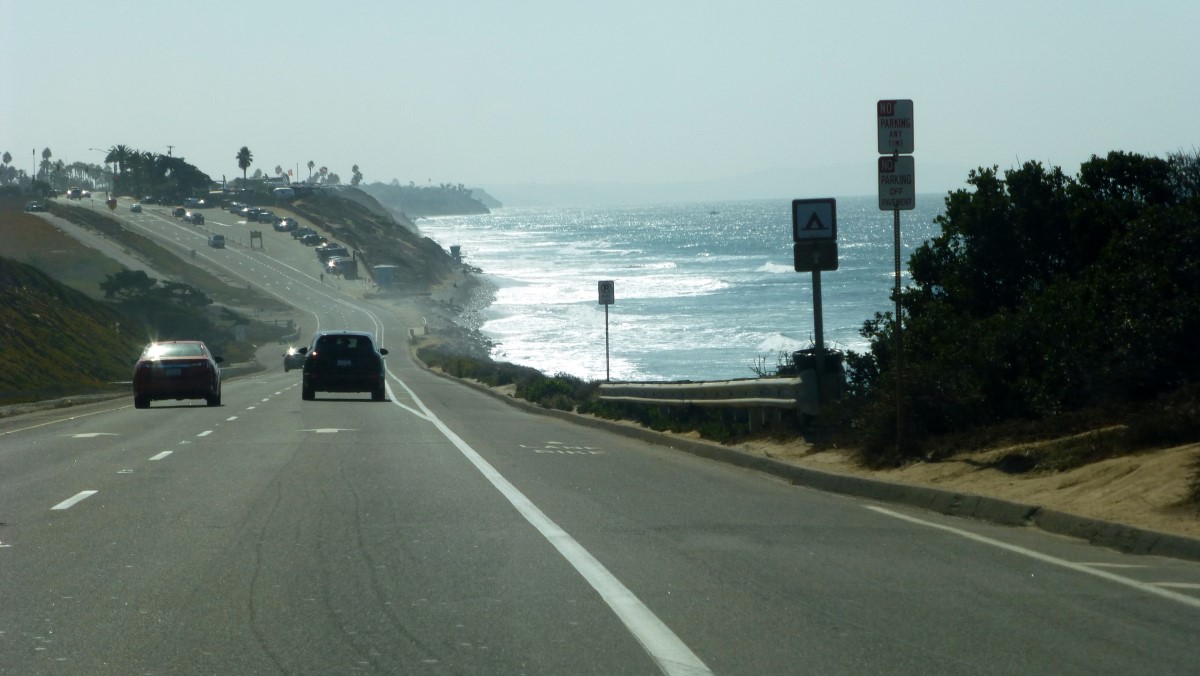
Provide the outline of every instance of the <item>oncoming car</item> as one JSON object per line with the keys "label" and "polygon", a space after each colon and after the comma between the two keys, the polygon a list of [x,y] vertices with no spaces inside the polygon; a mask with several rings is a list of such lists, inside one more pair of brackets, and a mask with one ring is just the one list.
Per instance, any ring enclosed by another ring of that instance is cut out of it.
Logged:
{"label": "oncoming car", "polygon": [[152,400],[182,399],[205,399],[208,406],[221,406],[221,370],[218,364],[224,361],[222,357],[212,355],[204,342],[197,340],[156,341],[148,344],[135,364],[132,381],[135,408],[148,408]]}
{"label": "oncoming car", "polygon": [[303,365],[305,356],[303,351],[294,347],[289,347],[283,356],[284,371],[287,372],[293,369],[300,369]]}
{"label": "oncoming car", "polygon": [[381,348],[377,349],[370,333],[355,331],[321,331],[314,336],[310,347],[300,347],[299,352],[304,355],[302,382],[302,400],[314,400],[316,391],[329,392],[370,392],[374,401],[386,400],[384,358],[388,351]]}

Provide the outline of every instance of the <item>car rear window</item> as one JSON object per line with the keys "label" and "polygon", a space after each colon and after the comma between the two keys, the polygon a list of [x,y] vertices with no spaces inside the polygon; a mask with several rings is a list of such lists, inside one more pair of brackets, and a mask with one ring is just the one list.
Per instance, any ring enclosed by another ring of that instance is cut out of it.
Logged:
{"label": "car rear window", "polygon": [[328,335],[320,337],[317,341],[315,348],[317,352],[341,353],[348,352],[360,352],[373,351],[373,343],[367,336],[341,335]]}
{"label": "car rear window", "polygon": [[162,344],[155,344],[147,348],[145,352],[145,357],[150,358],[173,357],[201,357],[205,356],[203,349],[199,344],[191,343],[166,343]]}

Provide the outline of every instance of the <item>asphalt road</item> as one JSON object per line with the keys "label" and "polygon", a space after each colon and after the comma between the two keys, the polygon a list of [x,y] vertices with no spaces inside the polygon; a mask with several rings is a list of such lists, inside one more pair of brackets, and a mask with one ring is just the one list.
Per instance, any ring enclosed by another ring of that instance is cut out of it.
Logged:
{"label": "asphalt road", "polygon": [[117,213],[145,233],[310,311],[312,327],[372,330],[389,349],[389,402],[373,403],[367,395],[318,395],[317,401],[301,401],[298,374],[281,368],[225,383],[221,408],[197,402],[156,402],[146,411],[124,399],[0,420],[0,673],[99,673],[805,674],[1195,673],[1200,662],[1200,564],[1170,559],[1128,556],[1034,530],[1006,528],[827,494],[603,431],[521,411],[468,387],[423,371],[407,359],[402,340],[418,316],[364,300],[358,284],[321,282],[314,254],[287,235],[264,230],[264,249],[245,248],[249,227],[216,210],[206,211],[208,230],[225,232],[233,243],[225,250],[207,249],[203,233],[154,206],[131,216],[124,201]]}

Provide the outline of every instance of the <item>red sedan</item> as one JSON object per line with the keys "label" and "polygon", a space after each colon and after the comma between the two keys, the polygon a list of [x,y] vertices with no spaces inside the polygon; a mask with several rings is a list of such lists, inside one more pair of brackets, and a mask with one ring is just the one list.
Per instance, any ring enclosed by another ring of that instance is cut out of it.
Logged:
{"label": "red sedan", "polygon": [[147,345],[135,366],[133,376],[134,404],[136,408],[148,408],[152,400],[173,399],[178,400],[204,398],[209,406],[221,406],[221,371],[218,365],[224,359],[213,355],[202,341],[191,340],[153,342]]}

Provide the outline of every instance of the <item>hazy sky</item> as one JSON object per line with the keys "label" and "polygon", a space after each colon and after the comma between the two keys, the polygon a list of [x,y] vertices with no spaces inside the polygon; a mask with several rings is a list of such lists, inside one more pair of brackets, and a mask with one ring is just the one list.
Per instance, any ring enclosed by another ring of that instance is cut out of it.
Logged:
{"label": "hazy sky", "polygon": [[739,185],[750,198],[875,195],[875,101],[890,98],[914,99],[918,192],[941,192],[961,186],[969,168],[1039,160],[1074,173],[1091,155],[1123,150],[1158,155],[1200,147],[1196,119],[1200,112],[1200,1],[838,1],[462,1],[107,2],[0,0],[0,147],[28,172],[32,151],[50,147],[56,160],[102,162],[101,149],[117,144],[184,157],[215,178],[240,176],[234,154],[248,145],[258,167],[271,174],[277,164],[306,176],[309,159],[348,180],[356,163],[369,181],[460,183],[488,188],[513,184],[621,183]]}

